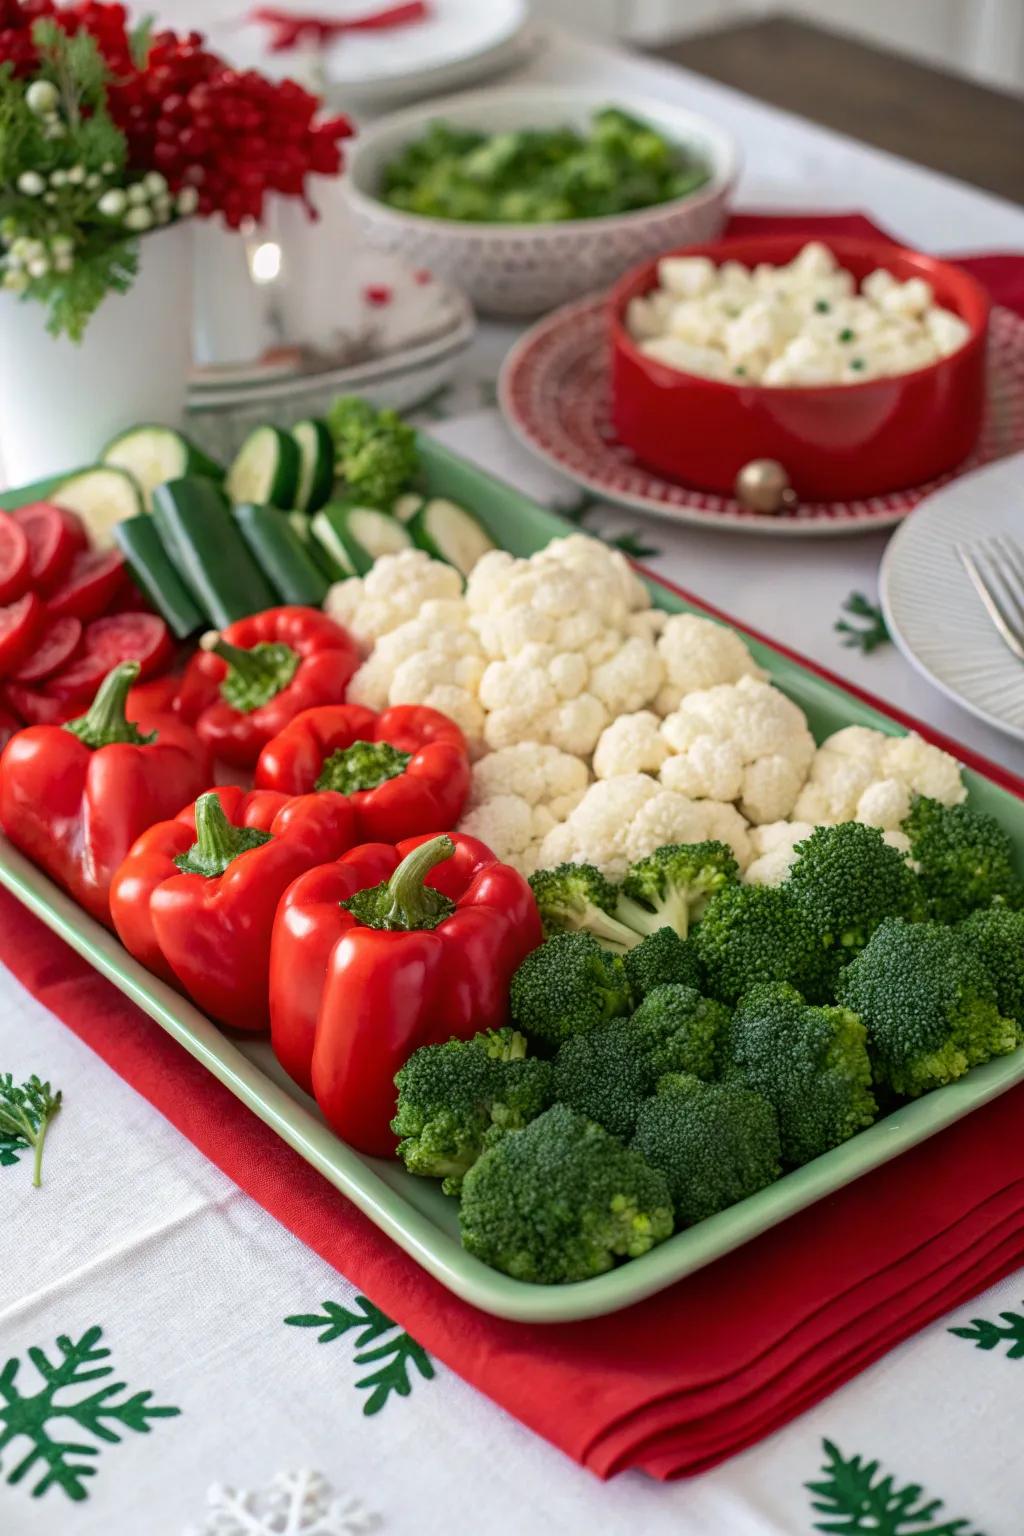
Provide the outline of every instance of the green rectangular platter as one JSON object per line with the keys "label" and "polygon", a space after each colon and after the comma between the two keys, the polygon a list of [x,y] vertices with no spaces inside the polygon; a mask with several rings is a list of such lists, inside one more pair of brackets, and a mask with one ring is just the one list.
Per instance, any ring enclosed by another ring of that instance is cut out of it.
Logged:
{"label": "green rectangular platter", "polygon": [[[0,837],[0,882],[67,943],[149,1015],[408,1254],[459,1297],[493,1315],[530,1323],[564,1322],[607,1314],[638,1302],[727,1253],[938,1132],[1024,1079],[1024,1049],[971,1070],[961,1081],[905,1105],[853,1139],[728,1210],[678,1234],[648,1254],[590,1280],[562,1286],[529,1285],[492,1270],[461,1250],[455,1205],[433,1182],[410,1177],[397,1162],[364,1157],[343,1144],[325,1125],[314,1103],[280,1071],[266,1042],[226,1037],[212,1022],[128,956],[118,942]],[[422,444],[430,492],[470,507],[502,547],[525,557],[573,526],[427,438]],[[751,640],[751,649],[776,683],[803,708],[818,741],[845,724],[861,724],[899,735],[899,723],[765,643]],[[1024,803],[984,775],[965,769],[971,804],[998,817],[1010,832],[1024,864]],[[671,612],[702,611],[653,579],[649,584],[654,604]],[[0,497],[0,506],[9,508],[40,497],[52,486],[45,483]]]}

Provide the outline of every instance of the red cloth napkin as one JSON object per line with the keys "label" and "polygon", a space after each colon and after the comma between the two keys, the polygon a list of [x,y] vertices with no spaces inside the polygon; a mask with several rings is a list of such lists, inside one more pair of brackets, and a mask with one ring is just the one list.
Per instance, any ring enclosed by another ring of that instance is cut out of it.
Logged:
{"label": "red cloth napkin", "polygon": [[[947,1130],[696,1274],[612,1319],[553,1326],[529,1326],[497,1320],[456,1299],[405,1255],[160,1029],[7,894],[0,890],[0,958],[20,981],[245,1191],[460,1375],[600,1477],[635,1467],[663,1479],[700,1472],[771,1433],[899,1342],[1024,1262],[1024,1084]],[[1024,257],[979,257],[965,261],[999,301],[1024,310]],[[858,695],[1024,797],[1024,782],[856,689]],[[758,228],[799,226],[810,234],[864,231],[868,221],[854,216],[759,220]],[[749,215],[729,227],[750,229]]]}

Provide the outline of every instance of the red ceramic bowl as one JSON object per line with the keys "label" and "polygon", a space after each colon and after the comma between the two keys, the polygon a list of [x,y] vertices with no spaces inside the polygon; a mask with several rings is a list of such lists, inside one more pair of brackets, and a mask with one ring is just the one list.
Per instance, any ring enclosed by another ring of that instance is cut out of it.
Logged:
{"label": "red ceramic bowl", "polygon": [[[960,351],[912,373],[840,385],[784,387],[733,384],[685,373],[646,357],[632,341],[623,322],[628,301],[657,285],[656,260],[625,274],[611,293],[613,421],[618,438],[651,468],[700,489],[731,493],[738,471],[753,458],[780,460],[801,500],[862,498],[920,484],[962,463],[978,441],[985,403],[985,365],[989,304],[985,291],[965,272],[939,260],[881,240],[839,237],[824,240],[840,264],[860,279],[879,266],[903,281],[917,275],[931,282],[937,302],[964,318],[972,334]],[[805,236],[782,234],[725,239],[671,253],[708,256],[718,264],[732,258],[746,265],[788,263],[808,241]]]}

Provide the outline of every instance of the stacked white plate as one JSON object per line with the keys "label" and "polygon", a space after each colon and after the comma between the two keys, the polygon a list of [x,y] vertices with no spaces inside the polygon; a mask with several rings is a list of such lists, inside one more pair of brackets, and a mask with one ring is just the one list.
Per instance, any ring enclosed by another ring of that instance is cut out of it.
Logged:
{"label": "stacked white plate", "polygon": [[1016,454],[955,480],[927,497],[894,535],[886,549],[880,572],[880,599],[891,634],[905,656],[933,684],[977,716],[1010,735],[1024,740],[1024,664],[1008,650],[987,614],[961,562],[956,547],[996,534],[1011,534],[1024,545],[1024,454]]}

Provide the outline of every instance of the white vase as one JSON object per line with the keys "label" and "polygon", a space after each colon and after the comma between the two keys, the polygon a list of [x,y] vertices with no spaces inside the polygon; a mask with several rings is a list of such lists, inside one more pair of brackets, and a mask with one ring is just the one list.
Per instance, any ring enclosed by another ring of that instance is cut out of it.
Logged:
{"label": "white vase", "polygon": [[0,293],[0,482],[14,487],[93,462],[111,437],[129,425],[150,421],[179,427],[184,414],[188,374],[191,363],[192,285],[191,225],[187,221],[141,238],[139,272],[128,294],[109,294],[91,319],[79,344],[46,331],[47,310],[37,302]]}

